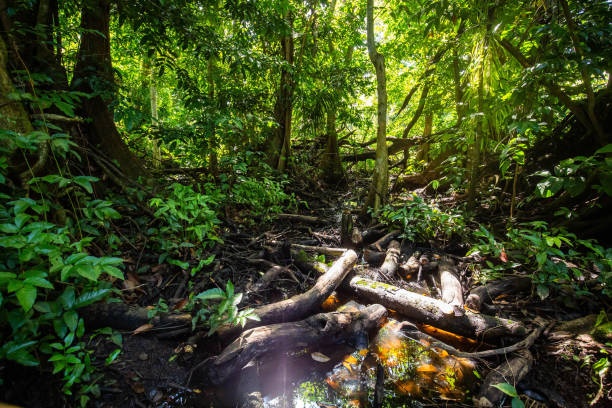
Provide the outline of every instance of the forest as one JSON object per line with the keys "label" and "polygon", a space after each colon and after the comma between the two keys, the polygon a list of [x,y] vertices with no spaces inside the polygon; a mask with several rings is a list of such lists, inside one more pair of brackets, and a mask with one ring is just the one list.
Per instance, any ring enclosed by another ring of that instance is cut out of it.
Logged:
{"label": "forest", "polygon": [[603,0],[0,0],[0,407],[242,407],[247,408],[612,407],[612,27],[612,2]]}

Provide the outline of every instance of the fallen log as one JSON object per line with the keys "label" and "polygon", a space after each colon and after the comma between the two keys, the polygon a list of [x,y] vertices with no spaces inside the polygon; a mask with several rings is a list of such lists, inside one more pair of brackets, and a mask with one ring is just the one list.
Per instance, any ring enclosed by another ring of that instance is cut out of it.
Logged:
{"label": "fallen log", "polygon": [[286,274],[290,276],[295,282],[300,283],[293,272],[287,267],[272,264],[259,280],[253,284],[247,285],[246,292],[257,292],[261,291],[265,289],[282,274]]}
{"label": "fallen log", "polygon": [[283,220],[313,224],[323,224],[328,222],[320,218],[312,216],[295,214],[278,214],[276,218]]}
{"label": "fallen log", "polygon": [[477,287],[471,290],[465,305],[474,310],[480,311],[484,302],[492,302],[498,295],[529,291],[531,289],[532,283],[531,278],[515,276],[489,282],[486,285]]}
{"label": "fallen log", "polygon": [[118,330],[133,331],[147,324],[151,325],[147,331],[171,330],[188,327],[191,327],[191,314],[158,313],[150,319],[149,314],[150,310],[144,307],[133,306],[122,303],[97,303],[88,306],[80,310],[80,315],[84,317],[88,328],[100,328],[108,326]]}
{"label": "fallen log", "polygon": [[[315,252],[326,255],[333,256],[341,256],[349,250],[346,248],[334,248],[318,246],[295,244],[291,243],[290,246],[292,249],[308,251]],[[274,245],[282,245],[285,243],[278,241],[273,240],[268,242],[269,244]]]}
{"label": "fallen log", "polygon": [[506,361],[489,373],[486,377],[480,389],[478,396],[474,402],[475,407],[480,408],[490,408],[495,407],[505,394],[500,390],[492,386],[501,383],[508,383],[515,386],[530,370],[534,361],[532,354],[527,350],[523,350],[520,354]]}
{"label": "fallen log", "polygon": [[390,285],[378,282],[359,276],[355,276],[344,281],[341,288],[360,298],[373,303],[377,303],[394,310],[415,322],[428,324],[447,331],[467,337],[482,339],[495,344],[506,337],[518,337],[526,335],[526,329],[522,323],[486,315],[473,313],[468,311],[462,316],[455,316],[455,308],[447,303]]}
{"label": "fallen log", "polygon": [[464,305],[463,290],[457,274],[457,269],[453,261],[447,257],[442,257],[439,262],[438,271],[439,269],[439,278],[442,295],[442,301],[454,306],[456,306],[462,309]]}
{"label": "fallen log", "polygon": [[400,231],[396,230],[395,230],[388,233],[379,239],[371,245],[373,248],[377,250],[382,252],[385,247],[400,234]]}
{"label": "fallen log", "polygon": [[385,259],[377,274],[379,278],[381,276],[388,279],[393,278],[397,270],[400,253],[400,243],[394,240],[389,243],[386,253]]}
{"label": "fallen log", "polygon": [[216,385],[222,384],[235,374],[239,372],[252,361],[257,361],[267,354],[275,354],[300,348],[336,344],[346,340],[359,333],[369,331],[380,325],[388,313],[382,305],[371,305],[359,312],[335,312],[318,314],[301,321],[268,325],[247,330],[237,339],[224,349],[220,355],[206,362],[204,370],[207,380]]}
{"label": "fallen log", "polygon": [[386,253],[384,252],[380,252],[369,248],[365,248],[363,255],[365,261],[372,266],[378,267],[379,266],[385,261]]}
{"label": "fallen log", "polygon": [[372,227],[364,231],[362,234],[363,245],[368,245],[374,242],[385,235],[386,234],[386,230],[381,226],[377,225],[377,226]]}
{"label": "fallen log", "polygon": [[217,331],[220,338],[226,340],[234,337],[238,335],[240,331],[260,326],[283,322],[299,320],[307,316],[317,309],[332,293],[352,269],[357,260],[357,254],[352,250],[348,250],[322,275],[321,275],[313,287],[307,291],[282,301],[262,306],[254,310],[254,314],[259,317],[260,321],[249,320],[243,328],[235,326],[223,326]]}

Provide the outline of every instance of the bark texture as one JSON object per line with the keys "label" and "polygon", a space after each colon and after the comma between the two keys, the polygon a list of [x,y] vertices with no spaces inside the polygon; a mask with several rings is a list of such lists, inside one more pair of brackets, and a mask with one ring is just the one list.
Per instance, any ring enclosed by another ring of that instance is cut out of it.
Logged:
{"label": "bark texture", "polygon": [[455,316],[455,308],[447,303],[393,286],[368,279],[359,276],[355,276],[343,283],[342,288],[363,299],[373,303],[377,303],[394,310],[415,322],[428,324],[453,333],[472,338],[477,338],[496,343],[507,337],[517,337],[526,335],[526,329],[522,323],[486,315],[467,312],[461,316]]}

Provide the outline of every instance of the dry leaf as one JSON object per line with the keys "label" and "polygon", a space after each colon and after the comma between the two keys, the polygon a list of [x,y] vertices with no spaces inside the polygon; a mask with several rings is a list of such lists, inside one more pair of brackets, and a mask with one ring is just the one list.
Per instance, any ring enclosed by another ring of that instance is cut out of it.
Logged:
{"label": "dry leaf", "polygon": [[174,310],[182,310],[187,304],[189,300],[188,298],[185,298],[176,303],[178,304],[176,304],[173,309]]}
{"label": "dry leaf", "polygon": [[154,327],[152,324],[148,323],[140,326],[136,329],[133,332],[134,335],[142,333],[147,331]]}
{"label": "dry leaf", "polygon": [[311,355],[312,359],[318,362],[322,362],[322,363],[330,361],[330,358],[323,354],[318,352],[312,352]]}
{"label": "dry leaf", "polygon": [[505,250],[502,249],[500,255],[499,259],[503,262],[505,263],[508,262],[507,254],[506,254]]}

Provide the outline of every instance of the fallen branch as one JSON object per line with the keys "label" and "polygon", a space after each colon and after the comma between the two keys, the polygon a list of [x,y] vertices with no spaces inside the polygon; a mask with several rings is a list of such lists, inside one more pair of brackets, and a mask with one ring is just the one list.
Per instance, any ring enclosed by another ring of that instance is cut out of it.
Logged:
{"label": "fallen branch", "polygon": [[171,330],[191,327],[191,314],[183,314],[159,313],[149,319],[149,309],[142,307],[132,306],[122,303],[97,303],[81,309],[81,314],[86,321],[88,328],[99,328],[108,326],[120,330],[133,331],[141,327],[146,324],[152,325],[147,331],[156,330]]}
{"label": "fallen branch", "polygon": [[[319,246],[315,246],[296,244],[290,244],[292,249],[308,251],[315,252],[322,254],[333,256],[341,256],[349,250],[346,248],[334,248]],[[283,245],[283,243],[279,241],[274,241],[268,241],[272,245]]]}
{"label": "fallen branch", "polygon": [[379,271],[379,275],[388,279],[393,278],[398,268],[398,264],[400,253],[400,243],[394,240],[389,243],[384,261]]}
{"label": "fallen branch", "polygon": [[[299,294],[289,299],[259,307],[253,312],[259,317],[260,321],[249,320],[244,327],[245,330],[255,327],[282,322],[293,321],[301,319],[307,316],[317,309],[330,295],[338,286],[353,267],[357,260],[357,254],[351,250],[347,250],[343,256],[334,262],[327,272],[320,277],[311,289],[304,293]],[[235,326],[223,326],[218,331],[219,337],[225,340],[232,338],[238,335],[242,329]]]}
{"label": "fallen branch", "polygon": [[498,342],[508,336],[520,337],[526,335],[526,329],[522,323],[505,319],[467,311],[461,316],[455,316],[455,308],[444,302],[390,285],[378,282],[358,276],[354,276],[342,283],[342,288],[367,301],[380,304],[399,313],[416,322],[423,323],[467,337],[483,339],[490,342]]}
{"label": "fallen branch", "polygon": [[394,239],[400,234],[400,231],[395,230],[388,233],[379,239],[371,245],[374,248],[382,252],[385,247]]}
{"label": "fallen branch", "polygon": [[456,306],[462,309],[464,305],[463,290],[457,275],[457,269],[453,261],[447,257],[442,257],[439,262],[439,278],[442,295],[442,301],[454,306]]}
{"label": "fallen branch", "polygon": [[431,336],[418,330],[417,326],[409,322],[401,322],[402,332],[415,340],[424,340],[428,342],[430,347],[436,347],[444,350],[453,355],[459,357],[475,359],[476,358],[484,358],[502,355],[506,355],[524,349],[529,349],[535,342],[549,325],[539,321],[539,326],[534,330],[524,339],[510,346],[501,348],[476,352],[463,352],[450,345],[446,344]]}
{"label": "fallen branch", "polygon": [[223,383],[239,372],[252,361],[257,361],[267,354],[276,354],[295,349],[323,345],[337,344],[359,333],[366,332],[378,326],[387,315],[386,309],[379,305],[371,305],[359,312],[335,312],[318,314],[301,321],[263,326],[248,330],[223,350],[219,356],[207,361],[204,368],[205,376],[211,383],[218,385]]}
{"label": "fallen branch", "polygon": [[295,214],[278,214],[276,218],[283,220],[298,222],[313,224],[322,224],[328,222],[320,218],[312,216]]}
{"label": "fallen branch", "polygon": [[478,396],[474,402],[475,407],[482,408],[490,408],[496,406],[505,394],[500,390],[492,386],[501,383],[508,383],[512,385],[516,385],[528,373],[532,366],[534,361],[532,354],[528,350],[524,350],[520,355],[508,360],[490,372],[486,377],[480,389]]}
{"label": "fallen branch", "polygon": [[486,285],[477,287],[471,290],[469,295],[466,301],[466,305],[473,310],[480,311],[484,302],[491,302],[500,295],[528,291],[531,289],[532,283],[531,278],[515,276],[499,280],[488,282]]}

